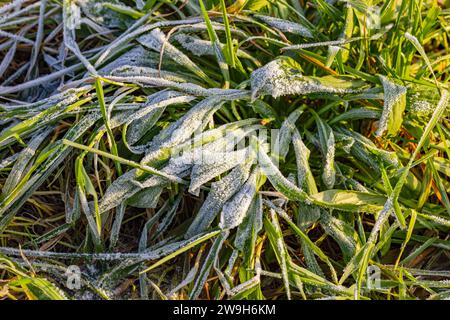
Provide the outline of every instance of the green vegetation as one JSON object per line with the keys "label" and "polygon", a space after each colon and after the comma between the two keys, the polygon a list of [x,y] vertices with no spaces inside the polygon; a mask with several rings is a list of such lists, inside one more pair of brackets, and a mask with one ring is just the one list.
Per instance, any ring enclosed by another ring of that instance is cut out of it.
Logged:
{"label": "green vegetation", "polygon": [[450,131],[449,112],[450,46],[450,0],[235,0],[163,1],[146,0],[17,0],[0,6],[0,299],[441,299],[450,298]]}

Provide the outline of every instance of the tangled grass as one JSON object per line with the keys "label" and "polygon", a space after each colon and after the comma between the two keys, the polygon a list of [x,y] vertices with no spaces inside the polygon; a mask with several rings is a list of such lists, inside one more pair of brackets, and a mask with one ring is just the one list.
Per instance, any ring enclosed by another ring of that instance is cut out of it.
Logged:
{"label": "tangled grass", "polygon": [[[224,1],[15,0],[0,7],[0,299],[444,299],[450,297],[450,198],[450,124],[448,119],[450,64],[450,2],[439,0],[345,0],[250,0]],[[80,270],[79,284],[73,272]]]}

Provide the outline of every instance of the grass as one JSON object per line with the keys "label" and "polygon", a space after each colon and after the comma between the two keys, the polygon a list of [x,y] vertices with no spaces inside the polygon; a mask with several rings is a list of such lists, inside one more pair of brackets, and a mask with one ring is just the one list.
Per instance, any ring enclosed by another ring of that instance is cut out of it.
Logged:
{"label": "grass", "polygon": [[[324,1],[254,0],[240,1],[85,1],[81,7],[73,0],[53,1],[16,0],[0,6],[0,299],[374,299],[445,299],[450,297],[450,124],[448,120],[450,65],[450,4],[449,0]],[[72,287],[70,270],[80,270],[80,286]]]}

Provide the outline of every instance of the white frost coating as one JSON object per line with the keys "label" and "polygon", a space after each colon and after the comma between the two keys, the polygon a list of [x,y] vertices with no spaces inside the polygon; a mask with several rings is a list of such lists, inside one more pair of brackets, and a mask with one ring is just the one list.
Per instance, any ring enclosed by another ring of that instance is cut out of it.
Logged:
{"label": "white frost coating", "polygon": [[36,112],[45,110],[56,105],[59,106],[66,106],[72,104],[78,100],[78,96],[90,89],[90,86],[84,86],[79,88],[74,88],[68,89],[60,93],[56,94],[37,102],[15,105],[2,105],[2,109],[3,108],[8,111],[13,110],[19,110],[23,109],[32,112]]}
{"label": "white frost coating", "polygon": [[308,179],[308,175],[311,175],[309,163],[310,151],[306,146],[301,138],[300,134],[299,134],[298,130],[294,130],[293,137],[292,141],[295,153],[296,158],[297,170],[297,179],[299,188],[306,191],[311,194],[312,190],[308,190],[308,186],[307,183]]}
{"label": "white frost coating", "polygon": [[205,183],[217,176],[233,168],[238,165],[246,162],[250,156],[250,150],[247,148],[234,151],[235,146],[246,136],[261,126],[257,125],[242,127],[231,131],[223,137],[212,142],[196,148],[184,154],[180,159],[189,161],[194,166],[191,175],[191,183],[188,191],[195,195],[199,195],[199,188]]}
{"label": "white frost coating", "polygon": [[115,49],[126,43],[147,32],[156,28],[172,26],[176,26],[197,23],[203,20],[201,17],[194,18],[185,20],[167,20],[158,22],[151,24],[139,25],[143,21],[138,20],[130,29],[117,38],[103,50],[95,65],[97,66],[101,64]]}
{"label": "white frost coating", "polygon": [[422,101],[415,101],[411,106],[411,112],[419,116],[427,116],[433,113],[434,109],[435,106],[429,102],[424,100],[420,100]]}
{"label": "white frost coating", "polygon": [[249,153],[248,149],[242,149],[235,152],[224,153],[220,152],[209,152],[203,153],[201,161],[193,167],[191,174],[191,182],[189,188],[189,192],[198,196],[202,185],[229,170],[244,162],[247,158]]}
{"label": "white frost coating", "polygon": [[422,57],[425,61],[428,68],[433,76],[435,77],[434,73],[433,68],[429,59],[423,47],[420,43],[418,39],[414,36],[407,32],[405,32],[404,36],[410,41],[421,55]]}
{"label": "white frost coating", "polygon": [[289,150],[289,145],[292,140],[292,134],[296,128],[295,123],[303,112],[303,110],[299,108],[295,110],[284,120],[280,129],[279,138],[279,154],[281,158],[285,158]]}
{"label": "white frost coating", "polygon": [[156,28],[148,34],[142,36],[137,39],[141,44],[157,52],[164,53],[171,59],[177,63],[186,67],[191,70],[193,70],[199,75],[203,77],[207,77],[201,69],[186,55],[174,46],[169,43],[164,33],[160,29]]}
{"label": "white frost coating", "polygon": [[[100,212],[103,212],[112,209],[133,196],[140,191],[144,189],[158,187],[168,183],[168,180],[163,177],[155,175],[152,175],[144,181],[137,181],[135,178],[137,170],[133,169],[122,175],[113,182],[106,191],[100,203]],[[190,165],[181,166],[175,165],[170,163],[160,171],[166,174],[183,178],[190,174],[189,173]]]}
{"label": "white frost coating", "polygon": [[123,76],[106,76],[103,78],[118,82],[130,83],[134,83],[143,86],[173,88],[183,92],[198,96],[203,96],[207,97],[212,96],[219,96],[228,97],[228,99],[244,99],[249,96],[249,92],[245,90],[229,89],[223,89],[215,88],[207,89],[198,85],[191,83],[181,83],[169,80],[163,78],[147,76]]}
{"label": "white frost coating", "polygon": [[37,258],[74,259],[85,259],[105,261],[114,261],[121,260],[129,262],[131,265],[141,261],[146,261],[158,259],[164,256],[166,256],[203,238],[210,238],[215,231],[206,233],[196,235],[186,240],[179,241],[163,245],[163,246],[153,249],[148,249],[139,253],[82,253],[60,252],[41,251],[37,250],[19,249],[7,247],[0,247],[0,253],[14,256],[23,257],[23,256]]}
{"label": "white frost coating", "polygon": [[388,121],[389,121],[392,115],[394,106],[398,103],[400,99],[404,98],[406,95],[406,91],[407,91],[406,87],[398,85],[394,83],[385,77],[380,75],[379,77],[382,83],[384,92],[384,105],[382,114],[380,119],[378,128],[376,132],[376,137],[381,137],[383,133],[387,130],[388,125]]}
{"label": "white frost coating", "polygon": [[[199,22],[201,23],[187,24],[179,28],[184,32],[192,32],[203,31],[207,31],[207,27],[205,22]],[[243,38],[247,38],[248,36],[246,33],[239,29],[234,28],[230,28],[231,33],[235,35]],[[217,22],[211,21],[214,31],[226,31],[226,30],[223,24]]]}
{"label": "white frost coating", "polygon": [[439,216],[429,215],[425,215],[427,216],[423,216],[424,218],[432,221],[438,224],[445,226],[450,227],[450,220],[445,219]]}
{"label": "white frost coating", "polygon": [[355,90],[327,86],[316,80],[302,76],[299,72],[299,70],[295,70],[283,64],[283,59],[278,59],[270,62],[264,66],[254,71],[251,76],[252,100],[256,99],[260,94],[268,94],[276,98],[280,96],[297,94],[298,95],[313,93],[334,93],[341,94],[355,92]]}
{"label": "white frost coating", "polygon": [[[152,30],[149,34],[146,34],[141,36],[136,40],[146,47],[151,49],[157,52],[160,52],[162,47],[163,43],[167,41],[166,38],[165,34],[158,28]],[[166,49],[168,49],[168,53],[172,50],[168,43],[166,43]]]}
{"label": "white frost coating", "polygon": [[149,188],[142,190],[137,193],[130,199],[128,199],[127,204],[133,207],[142,208],[156,208],[159,200],[159,198],[163,190],[163,187],[152,187],[154,188]]}
{"label": "white frost coating", "polygon": [[[31,19],[26,17],[21,18],[19,17],[31,12],[38,7],[40,7],[40,1],[33,3],[28,5],[23,8],[17,7],[12,12],[13,6],[15,6],[14,2],[7,5],[3,5],[0,9],[0,21],[1,27],[5,27],[9,25],[15,25],[19,21],[28,21]],[[18,19],[12,19],[16,17]],[[6,11],[10,11],[9,13]]]}
{"label": "white frost coating", "polygon": [[392,199],[389,197],[386,202],[383,208],[380,212],[376,221],[371,231],[371,233],[367,241],[369,243],[375,243],[377,239],[378,233],[381,229],[381,228],[385,223],[388,219],[390,215],[394,212]]}
{"label": "white frost coating", "polygon": [[143,66],[137,66],[125,64],[112,70],[110,73],[111,76],[126,77],[139,77],[162,78],[166,80],[177,82],[187,82],[186,78],[175,73],[171,72]]}
{"label": "white frost coating", "polygon": [[187,231],[185,237],[187,238],[199,233],[207,229],[221,209],[225,202],[234,195],[248,178],[252,161],[250,161],[245,164],[238,166],[232,170],[229,174],[220,180],[211,184],[211,190],[191,225]]}
{"label": "white frost coating", "polygon": [[[336,40],[319,42],[311,43],[305,43],[288,46],[284,47],[281,49],[282,51],[293,50],[304,49],[314,47],[325,46],[329,46],[329,52],[333,53],[336,50],[340,49],[340,46],[357,41],[363,40],[364,39],[368,39],[365,37],[352,37],[354,38],[344,39],[340,39]],[[378,33],[368,38],[370,40],[376,40],[380,38],[383,34],[384,33]]]}
{"label": "white frost coating", "polygon": [[252,233],[257,234],[261,230],[263,225],[262,218],[263,214],[262,201],[262,195],[256,195],[249,209],[249,212],[243,221],[239,226],[238,230],[235,237],[234,246],[241,251],[245,251],[245,245],[247,240],[251,237]]}
{"label": "white frost coating", "polygon": [[370,191],[364,186],[359,182],[354,179],[348,179],[347,177],[346,182],[346,183],[350,184],[354,190],[361,192],[368,193],[370,193]]}
{"label": "white frost coating", "polygon": [[143,47],[138,45],[132,49],[126,52],[118,58],[99,70],[99,73],[105,75],[115,73],[115,69],[125,66],[146,67],[155,67],[158,65],[158,61],[156,59],[152,58],[148,51],[143,48]]}
{"label": "white frost coating", "polygon": [[135,178],[136,174],[136,168],[125,173],[119,177],[109,186],[100,202],[99,207],[99,212],[104,212],[113,208],[119,205],[123,201],[128,198],[132,195],[136,188],[131,181]]}
{"label": "white frost coating", "polygon": [[174,91],[160,91],[148,97],[147,101],[138,111],[134,113],[125,121],[129,126],[129,130],[127,130],[127,140],[132,145],[136,143],[154,123],[154,117],[156,121],[168,105],[187,103],[193,100],[196,97],[181,94]]}
{"label": "white frost coating", "polygon": [[219,225],[220,229],[231,229],[236,227],[240,225],[244,218],[247,213],[251,203],[256,193],[256,184],[257,170],[254,170],[247,181],[241,188],[233,197],[233,198],[226,202],[223,207]]}
{"label": "white frost coating", "polygon": [[[144,181],[140,181],[136,180],[137,169],[132,169],[116,179],[108,188],[100,202],[99,207],[100,212],[104,212],[117,206],[131,197],[141,190],[152,187],[159,187],[169,182],[169,180],[161,176],[156,175],[152,175]],[[174,167],[169,165],[160,170],[160,172],[171,176],[184,177],[189,174],[184,167]]]}
{"label": "white frost coating", "polygon": [[[174,176],[182,178],[186,177],[190,171],[191,165],[173,163],[172,160],[168,162],[170,163],[159,171],[170,176]],[[161,176],[156,175],[152,175],[145,180],[141,182],[137,181],[133,181],[133,184],[137,186],[142,189],[152,187],[159,186],[167,183],[171,181]]]}
{"label": "white frost coating", "polygon": [[384,161],[390,165],[397,167],[399,166],[399,162],[398,157],[395,152],[391,152],[381,149],[377,148],[377,146],[369,139],[362,135],[357,132],[348,130],[340,127],[340,131],[343,132],[343,135],[339,134],[341,136],[346,136],[346,139],[350,138],[354,140],[352,151],[359,148],[366,148],[369,152],[374,154],[380,157]]}
{"label": "white frost coating", "polygon": [[259,148],[258,153],[258,162],[261,169],[271,182],[275,189],[291,200],[298,201],[303,201],[307,202],[309,201],[306,193],[288,180],[283,175],[279,170],[274,164],[270,158],[262,148]]}
{"label": "white frost coating", "polygon": [[34,42],[22,36],[14,34],[1,30],[0,31],[0,36],[2,37],[9,38],[17,42],[23,42],[32,45],[34,45]]}
{"label": "white frost coating", "polygon": [[204,124],[208,123],[210,116],[214,114],[228,100],[233,100],[242,96],[238,94],[236,95],[224,95],[208,97],[197,104],[179,119],[168,127],[160,132],[152,141],[145,156],[141,161],[141,163],[148,163],[153,160],[162,155],[164,151],[181,144],[186,141],[199,129],[203,129]]}
{"label": "white frost coating", "polygon": [[[172,37],[179,43],[180,43],[183,48],[189,51],[193,54],[197,56],[203,56],[208,55],[212,56],[216,54],[215,50],[211,43],[211,41],[202,39],[185,34],[183,32]],[[252,58],[249,54],[242,50],[238,49],[236,55],[243,58],[252,59]],[[217,44],[223,52],[225,44],[216,42],[216,46]]]}
{"label": "white frost coating", "polygon": [[321,218],[321,225],[324,229],[324,231],[336,240],[340,244],[345,247],[345,250],[350,253],[354,253],[357,247],[356,241],[345,233],[345,227],[344,222],[334,217],[330,214],[326,212],[327,213],[322,213]]}
{"label": "white frost coating", "polygon": [[18,158],[20,154],[21,153],[15,153],[15,154],[7,158],[0,160],[0,169],[6,168],[6,167],[15,162]]}
{"label": "white frost coating", "polygon": [[236,145],[237,145],[247,136],[256,130],[263,127],[260,125],[244,125],[243,127],[239,127],[240,123],[237,122],[226,124],[218,128],[214,129],[208,131],[203,134],[206,139],[209,135],[214,136],[214,131],[218,129],[222,132],[222,136],[213,141],[206,144],[200,149],[203,153],[204,151],[213,152],[229,152],[234,150]]}
{"label": "white frost coating", "polygon": [[180,43],[183,48],[189,51],[193,54],[197,56],[212,55],[216,54],[215,53],[210,41],[208,41],[197,38],[182,33],[174,36],[173,38]]}
{"label": "white frost coating", "polygon": [[20,153],[3,186],[2,191],[3,195],[8,195],[17,185],[25,174],[25,170],[30,166],[31,160],[34,156],[38,148],[45,138],[53,131],[54,127],[48,127],[44,131],[36,133],[35,135],[24,149]]}
{"label": "white frost coating", "polygon": [[327,187],[327,188],[331,189],[334,187],[335,181],[335,166],[334,162],[335,154],[335,144],[334,135],[332,131],[331,131],[327,141],[327,149],[325,157],[325,164],[323,173],[322,178],[324,183]]}
{"label": "white frost coating", "polygon": [[209,114],[219,109],[225,101],[218,97],[210,97],[212,98],[207,98],[197,104],[179,119],[154,137],[145,156],[141,161],[141,163],[147,163],[153,160],[155,155],[158,155],[164,148],[168,148],[182,143],[189,139],[196,130],[201,127],[202,124]]}
{"label": "white frost coating", "polygon": [[21,5],[27,1],[28,0],[14,0],[8,4],[4,4],[0,9],[0,14],[5,14],[6,12],[12,10],[13,8],[15,12]]}
{"label": "white frost coating", "polygon": [[270,26],[284,32],[301,35],[301,36],[309,38],[313,38],[313,35],[309,29],[300,24],[286,20],[262,15],[256,15],[255,17],[260,20],[266,23]]}
{"label": "white frost coating", "polygon": [[342,143],[342,147],[343,149],[346,153],[350,153],[351,151],[351,149],[355,142],[355,141],[356,140],[351,137],[347,137],[347,136],[343,139]]}

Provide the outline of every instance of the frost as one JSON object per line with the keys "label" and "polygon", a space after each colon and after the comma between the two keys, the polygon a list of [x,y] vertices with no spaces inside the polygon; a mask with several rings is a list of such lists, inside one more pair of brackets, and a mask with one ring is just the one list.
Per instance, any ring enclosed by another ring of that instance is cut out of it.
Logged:
{"label": "frost", "polygon": [[16,42],[22,42],[26,43],[30,45],[34,45],[34,42],[24,37],[1,30],[0,31],[0,36],[5,38],[9,38],[15,41]]}
{"label": "frost", "polygon": [[159,198],[163,190],[163,187],[151,187],[140,191],[135,194],[129,199],[127,200],[127,204],[133,207],[142,208],[156,208],[157,204],[158,204]]}
{"label": "frost", "polygon": [[161,78],[169,81],[176,82],[187,82],[186,77],[180,75],[172,72],[157,69],[149,67],[124,64],[123,65],[112,70],[110,73],[111,76],[116,76],[124,78],[146,77],[151,78]]}
{"label": "frost", "polygon": [[147,150],[146,155],[142,160],[141,163],[148,163],[163,155],[166,150],[181,144],[186,141],[199,129],[203,129],[204,125],[208,122],[211,116],[228,100],[234,100],[236,96],[232,95],[224,96],[213,96],[205,99],[197,104],[175,122],[163,130],[156,136],[153,139]]}
{"label": "frost", "polygon": [[60,93],[53,95],[49,97],[33,103],[6,105],[1,106],[6,110],[26,110],[30,112],[34,112],[43,111],[51,107],[59,108],[60,107],[64,107],[74,103],[78,100],[78,96],[90,89],[90,86],[83,86],[83,87],[68,89]]}
{"label": "frost", "polygon": [[316,114],[314,113],[314,117],[317,125],[318,133],[318,144],[320,148],[324,161],[324,167],[322,177],[323,182],[328,189],[332,189],[335,183],[336,168],[335,167],[335,139],[333,131],[331,127]]}
{"label": "frost", "polygon": [[7,158],[1,159],[0,162],[0,169],[6,168],[7,167],[16,161],[20,155],[20,153],[15,153],[15,154]]}
{"label": "frost", "polygon": [[286,95],[303,95],[313,93],[329,93],[342,94],[356,92],[359,90],[338,86],[333,86],[329,84],[333,82],[323,84],[318,78],[312,78],[304,76],[300,73],[300,70],[290,67],[285,59],[277,59],[254,71],[251,76],[252,100],[256,99],[260,94],[269,94],[275,98]]}
{"label": "frost", "polygon": [[268,16],[260,15],[256,15],[255,17],[260,20],[268,24],[268,25],[281,31],[300,35],[307,38],[313,38],[313,35],[309,29],[300,24],[286,20],[281,19]]}
{"label": "frost", "polygon": [[389,197],[386,202],[383,208],[380,212],[372,229],[369,237],[367,241],[369,243],[375,243],[379,232],[390,216],[394,211],[393,206],[393,201],[391,197]]}
{"label": "frost", "polygon": [[258,163],[261,169],[271,182],[275,189],[291,200],[298,201],[306,201],[308,197],[306,193],[288,180],[283,175],[275,165],[265,151],[259,148],[258,153]]}
{"label": "frost", "polygon": [[224,153],[220,152],[205,152],[202,156],[203,158],[199,164],[194,165],[191,174],[191,182],[189,188],[189,192],[198,196],[202,185],[207,182],[242,163],[247,159],[248,153],[248,149],[242,149],[235,152]]}
{"label": "frost", "polygon": [[27,2],[27,0],[14,0],[9,3],[3,5],[0,9],[0,14],[3,14],[7,12],[7,11],[14,10],[14,11],[18,10],[23,3]]}
{"label": "frost", "polygon": [[201,96],[208,97],[216,96],[216,97],[220,96],[227,100],[242,99],[249,97],[249,92],[245,90],[232,89],[206,88],[202,87],[199,85],[191,83],[181,83],[163,78],[159,77],[145,76],[105,76],[105,78],[114,81],[118,82],[131,83],[135,83],[142,86],[170,88],[174,89],[190,94],[197,96]]}
{"label": "frost", "polygon": [[295,123],[303,112],[302,106],[292,112],[283,122],[280,130],[278,140],[279,138],[279,154],[282,159],[285,158],[289,150],[289,145],[292,140],[292,134],[296,128]]}
{"label": "frost", "polygon": [[99,208],[99,212],[104,212],[117,206],[125,200],[130,197],[135,193],[137,188],[132,182],[137,174],[135,169],[127,172],[122,175],[115,180],[109,187],[105,193],[100,203]]}
{"label": "frost", "polygon": [[77,0],[78,3],[84,14],[90,19],[94,21],[99,24],[109,28],[116,28],[131,23],[132,18],[115,11],[105,6],[108,3],[113,5],[117,7],[123,5],[120,1],[116,0],[99,0]]}
{"label": "frost", "polygon": [[191,137],[194,132],[202,126],[204,120],[210,115],[220,108],[225,101],[217,97],[210,97],[198,103],[179,119],[163,130],[157,135],[153,139],[144,158],[140,163],[147,163],[151,161],[154,154],[159,152],[164,148],[168,148],[184,142]]}
{"label": "frost", "polygon": [[[180,43],[183,48],[189,51],[193,54],[197,56],[203,56],[207,55],[212,56],[216,54],[215,50],[213,46],[209,40],[205,40],[185,34],[183,32],[172,37],[179,43]],[[252,59],[253,57],[249,55],[249,54],[242,50],[238,49],[236,53],[237,57],[249,59]],[[216,43],[222,51],[225,50],[225,44],[221,43],[216,42]]]}
{"label": "frost", "polygon": [[351,137],[345,137],[342,142],[342,148],[346,153],[350,153],[353,146],[356,140]]}
{"label": "frost", "polygon": [[127,66],[128,67],[157,67],[158,63],[158,59],[152,57],[150,53],[141,46],[138,45],[126,52],[115,60],[99,70],[99,74],[103,74],[105,75],[113,73],[116,74],[118,68]]}
{"label": "frost", "polygon": [[310,188],[308,181],[312,179],[313,184],[314,183],[314,179],[310,170],[309,162],[310,150],[306,146],[301,138],[299,132],[295,128],[292,141],[294,148],[296,158],[297,170],[297,177],[298,185],[301,190],[305,190],[309,193],[316,193],[318,190],[309,190]]}
{"label": "frost", "polygon": [[450,227],[450,220],[448,220],[442,217],[433,215],[425,215],[424,218],[432,221],[438,224],[445,226]]}
{"label": "frost", "polygon": [[228,201],[224,204],[221,215],[220,220],[219,227],[222,229],[231,229],[236,227],[240,225],[244,218],[247,213],[251,203],[256,193],[256,184],[257,170],[255,170],[248,179],[238,192]]}
{"label": "frost", "polygon": [[334,217],[330,214],[326,212],[322,212],[321,217],[321,225],[326,233],[336,240],[336,241],[340,246],[347,258],[349,258],[353,256],[357,248],[357,244],[355,240],[349,233],[355,231],[351,227],[347,225],[342,221]]}
{"label": "frost", "polygon": [[333,133],[331,132],[328,138],[327,142],[327,146],[325,158],[325,164],[323,173],[322,177],[323,181],[327,187],[327,188],[332,189],[335,183],[335,166],[334,162],[335,152],[335,142]]}
{"label": "frost", "polygon": [[345,181],[348,185],[350,185],[352,189],[357,191],[366,193],[370,193],[368,189],[365,187],[359,182],[354,179],[348,178],[346,178]]}
{"label": "frost", "polygon": [[232,170],[229,174],[220,180],[211,184],[211,189],[206,199],[188,230],[185,237],[190,237],[207,229],[221,209],[225,202],[233,196],[247,179],[250,174],[250,169],[251,163],[250,161],[245,164],[238,166]]}
{"label": "frost", "polygon": [[250,148],[238,149],[237,151],[233,151],[236,145],[246,136],[261,126],[248,126],[243,128],[238,128],[227,133],[224,137],[202,146],[191,151],[182,157],[191,157],[190,161],[194,166],[191,175],[191,183],[188,191],[198,196],[200,190],[199,189],[204,183],[225,172],[248,160],[250,156]]}
{"label": "frost", "polygon": [[[207,27],[205,22],[198,22],[200,23],[187,24],[180,28],[181,29],[182,27],[183,32],[192,32],[203,31],[207,31]],[[247,38],[248,36],[246,33],[239,29],[238,29],[231,27],[230,29],[231,33],[242,38]],[[217,22],[211,21],[211,23],[214,29],[214,31],[221,31],[225,32],[226,30],[223,24]]]}
{"label": "frost", "polygon": [[[399,167],[399,162],[397,154],[394,152],[387,151],[383,149],[378,148],[372,141],[359,133],[342,128],[340,128],[340,132],[347,136],[345,139],[352,138],[354,142],[351,149],[351,152],[361,158],[369,162],[373,161],[373,157],[370,157],[371,154],[376,155],[380,159],[386,164],[395,167]],[[341,139],[342,141],[342,135],[338,133]]]}
{"label": "frost", "polygon": [[415,101],[411,106],[411,112],[419,116],[427,116],[433,113],[434,109],[434,105],[427,101],[423,100],[421,101]]}
{"label": "frost", "polygon": [[[152,175],[142,181],[138,181],[136,178],[137,170],[133,169],[122,175],[113,182],[106,191],[100,203],[100,212],[106,211],[118,206],[118,205],[136,195],[140,191],[144,189],[159,187],[168,183],[170,181],[165,178],[157,175]],[[188,165],[183,166],[175,165],[169,162],[169,164],[161,170],[161,172],[173,176],[184,177],[188,175],[190,166]],[[149,205],[152,206],[151,202],[140,200],[135,203],[137,207]],[[155,194],[156,190],[149,192],[156,196]]]}
{"label": "frost", "polygon": [[197,38],[184,34],[178,34],[173,37],[177,41],[181,44],[183,48],[189,51],[193,54],[197,56],[212,55],[216,54],[215,53],[210,41],[208,41]]}
{"label": "frost", "polygon": [[171,59],[177,63],[191,70],[201,77],[203,78],[207,78],[206,74],[186,55],[171,44],[168,41],[164,33],[160,29],[156,28],[148,34],[142,36],[137,39],[142,45],[162,54],[162,51]]}
{"label": "frost", "polygon": [[256,195],[249,209],[249,212],[246,216],[243,221],[239,226],[238,230],[235,237],[234,246],[241,251],[244,251],[246,242],[251,237],[252,233],[257,234],[262,228],[263,224],[262,220],[263,216],[262,199],[262,195]]}
{"label": "frost", "polygon": [[[375,134],[379,137],[388,129],[388,122],[398,122],[399,120],[394,117],[393,112],[402,113],[404,109],[404,101],[406,97],[406,87],[395,84],[384,76],[379,76],[382,83],[384,92],[384,106],[382,114],[379,123],[378,129]],[[399,110],[394,110],[397,104],[402,104]],[[399,122],[398,126],[401,124]]]}
{"label": "frost", "polygon": [[214,230],[213,232],[204,233],[196,235],[186,240],[169,243],[153,249],[148,249],[139,253],[86,253],[64,252],[56,252],[35,250],[8,248],[10,247],[0,247],[0,253],[21,257],[25,256],[34,258],[43,259],[51,258],[56,259],[84,259],[104,261],[114,261],[121,260],[125,262],[124,264],[132,265],[142,261],[155,260],[168,255],[176,251],[204,238],[210,238],[212,234],[217,234]]}
{"label": "frost", "polygon": [[37,132],[25,148],[21,151],[4,184],[2,190],[3,195],[7,195],[13,191],[24,175],[27,168],[30,166],[32,158],[33,158],[38,148],[47,136],[53,131],[54,127],[49,127],[44,130],[40,132]]}
{"label": "frost", "polygon": [[[193,96],[184,95],[174,91],[160,91],[148,97],[146,103],[136,112],[127,117],[125,123],[130,126],[127,131],[127,140],[130,145],[133,145],[139,141],[145,134],[156,122],[162,114],[167,106],[177,104],[187,103],[193,100]],[[145,151],[136,149],[144,149],[142,148],[130,148],[132,151],[139,152]]]}

